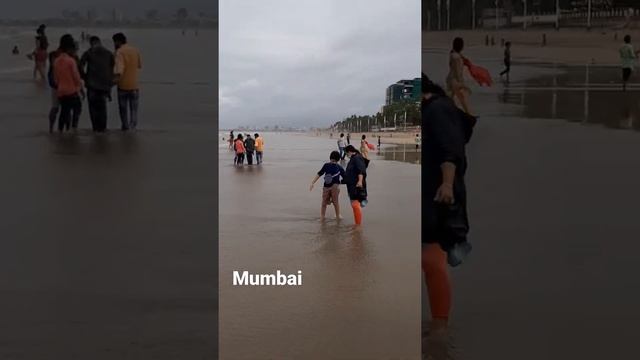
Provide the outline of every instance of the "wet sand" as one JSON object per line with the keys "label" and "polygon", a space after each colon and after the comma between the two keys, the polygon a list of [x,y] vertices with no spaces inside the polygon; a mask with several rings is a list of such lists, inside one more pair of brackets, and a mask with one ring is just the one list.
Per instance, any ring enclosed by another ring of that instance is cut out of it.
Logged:
{"label": "wet sand", "polygon": [[[50,136],[46,131],[50,92],[30,81],[30,70],[0,72],[0,151],[5,170],[0,178],[2,220],[0,224],[0,358],[33,360],[70,359],[217,359],[217,301],[216,188],[217,168],[207,161],[215,152],[216,116],[216,33],[201,31],[199,39],[183,39],[177,30],[127,30],[131,40],[143,53],[140,131],[124,135],[116,130],[98,138],[89,132],[88,110],[85,106],[78,136]],[[11,58],[0,54],[1,69],[19,69],[23,60]],[[193,57],[166,57],[166,43],[171,43],[176,52],[191,52]],[[109,128],[119,128],[115,102],[110,105]],[[58,33],[50,28],[50,41],[55,44]],[[96,31],[107,40],[110,32]],[[20,42],[32,43],[31,35]]]}
{"label": "wet sand", "polygon": [[[631,111],[631,124],[626,109],[633,106],[640,95],[636,87],[625,95],[614,90],[615,71],[609,68],[594,68],[585,86],[584,68],[568,67],[550,70],[548,64],[514,64],[512,81],[509,87],[499,83],[492,89],[474,89],[472,104],[481,117],[469,150],[469,201],[474,251],[468,262],[453,271],[454,303],[451,338],[447,344],[431,344],[430,352],[442,354],[442,346],[455,359],[604,359],[631,358],[637,351],[634,340],[640,320],[640,279],[636,276],[635,259],[640,247],[637,240],[640,229],[636,209],[640,199],[640,134],[634,131],[637,111]],[[431,51],[423,57],[423,65],[435,79],[444,79],[446,56]],[[494,72],[500,68],[497,59],[483,57],[471,48],[467,55]]]}
{"label": "wet sand", "polygon": [[[221,359],[307,359],[311,360],[352,359],[418,359],[420,350],[419,253],[419,169],[417,165],[374,158],[368,172],[369,204],[364,210],[364,224],[361,233],[353,230],[353,219],[345,188],[340,192],[344,221],[335,223],[332,206],[326,211],[330,220],[323,224],[319,220],[321,182],[309,193],[309,183],[335,146],[334,139],[313,137],[301,134],[264,134],[266,144],[265,163],[260,166],[237,168],[232,165],[232,154],[225,148],[220,149],[220,343]],[[304,275],[302,287],[232,287],[232,270],[271,273],[278,269],[290,273],[302,270]]]}
{"label": "wet sand", "polygon": [[[640,29],[593,29],[589,32],[584,29],[563,29],[556,31],[552,29],[531,28],[526,31],[520,29],[508,30],[481,30],[473,31],[469,30],[433,32],[423,32],[422,43],[423,49],[430,48],[450,49],[453,39],[458,36],[465,38],[465,47],[481,53],[484,58],[493,57],[502,61],[504,48],[500,46],[502,39],[512,42],[512,56],[515,61],[542,62],[581,65],[589,63],[612,65],[620,65],[619,50],[623,43],[623,37],[628,34],[632,37],[632,42],[638,50],[638,41],[640,41]],[[485,46],[485,39],[487,35],[495,38],[496,46]],[[542,47],[542,37],[545,33],[547,37],[547,45]]]}

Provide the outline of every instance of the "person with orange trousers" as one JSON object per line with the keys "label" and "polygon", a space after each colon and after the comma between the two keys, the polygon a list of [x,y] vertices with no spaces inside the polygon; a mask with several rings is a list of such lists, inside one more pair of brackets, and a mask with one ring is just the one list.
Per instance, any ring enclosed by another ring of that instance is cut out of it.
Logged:
{"label": "person with orange trousers", "polygon": [[476,119],[458,108],[452,99],[448,97],[442,88],[431,81],[427,76],[422,74],[422,91],[423,95],[422,108],[422,166],[421,170],[422,212],[422,267],[427,288],[432,318],[429,334],[446,334],[451,307],[451,285],[447,265],[458,266],[471,250],[471,246],[467,241],[469,226],[466,207],[466,188],[464,179],[467,165],[466,150],[466,143],[470,140]]}

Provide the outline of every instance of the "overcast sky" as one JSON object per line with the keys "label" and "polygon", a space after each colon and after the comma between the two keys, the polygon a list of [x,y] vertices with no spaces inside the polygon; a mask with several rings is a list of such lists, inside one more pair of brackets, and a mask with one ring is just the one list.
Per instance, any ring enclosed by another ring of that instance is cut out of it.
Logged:
{"label": "overcast sky", "polygon": [[222,128],[232,128],[247,125],[282,125],[327,126],[352,114],[375,114],[384,103],[386,87],[400,79],[419,77],[420,71],[420,2],[416,0],[220,0],[220,124]]}
{"label": "overcast sky", "polygon": [[0,0],[1,5],[0,14],[0,18],[31,18],[54,17],[60,16],[63,9],[86,11],[92,8],[104,11],[109,11],[115,8],[125,13],[130,14],[141,15],[150,9],[157,9],[161,11],[173,13],[180,7],[184,7],[192,11],[193,13],[204,12],[208,14],[212,14],[216,13],[218,0],[19,0],[15,1],[9,0]]}

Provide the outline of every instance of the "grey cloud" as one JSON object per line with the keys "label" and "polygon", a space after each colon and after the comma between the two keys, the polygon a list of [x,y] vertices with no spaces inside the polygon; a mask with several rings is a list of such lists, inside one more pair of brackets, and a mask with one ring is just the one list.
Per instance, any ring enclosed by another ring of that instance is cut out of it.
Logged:
{"label": "grey cloud", "polygon": [[[325,126],[355,113],[366,114],[375,113],[383,105],[386,86],[399,79],[417,77],[420,69],[420,3],[412,0],[353,0],[348,2],[336,0],[310,0],[302,2],[279,0],[264,2],[256,0],[237,1],[222,0],[220,8],[220,119],[222,127],[234,127],[242,125],[306,125]],[[243,88],[235,85],[254,78],[261,86],[250,88]]]}

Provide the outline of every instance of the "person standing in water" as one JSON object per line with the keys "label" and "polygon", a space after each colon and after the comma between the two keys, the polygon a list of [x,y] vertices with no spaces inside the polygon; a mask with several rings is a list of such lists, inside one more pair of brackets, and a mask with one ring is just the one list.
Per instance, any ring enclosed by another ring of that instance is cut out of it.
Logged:
{"label": "person standing in water", "polygon": [[12,54],[15,55],[19,55],[20,53],[20,51],[17,45],[15,45],[12,50]]}
{"label": "person standing in water", "polygon": [[623,91],[626,91],[627,84],[634,70],[637,61],[638,53],[634,48],[631,43],[631,39],[630,35],[625,35],[624,39],[624,43],[619,52],[621,61],[622,69],[622,73]]}
{"label": "person standing in water", "polygon": [[235,157],[234,164],[237,165],[243,165],[244,161],[245,154],[245,150],[243,138],[242,134],[238,134],[237,138],[234,143],[234,148],[236,156]]}
{"label": "person standing in water", "polygon": [[264,139],[257,133],[254,134],[255,139],[256,159],[257,165],[262,164],[263,160],[264,144]]}
{"label": "person standing in water", "polygon": [[504,62],[505,68],[500,74],[501,78],[502,77],[506,74],[506,78],[507,84],[510,80],[511,56],[511,42],[506,42],[505,44],[504,57]]}
{"label": "person standing in water", "polygon": [[345,142],[344,137],[345,136],[343,132],[339,135],[339,139],[337,141],[338,150],[342,161],[344,159],[346,155],[344,148],[345,149],[347,145]]}
{"label": "person standing in water", "polygon": [[82,81],[77,61],[75,58],[77,51],[76,45],[74,40],[70,35],[66,35],[61,38],[60,45],[61,54],[57,57],[53,66],[53,74],[56,87],[56,92],[61,109],[58,127],[60,132],[71,127],[76,131],[82,106],[81,96],[82,90]]}
{"label": "person standing in water", "polygon": [[234,139],[235,139],[234,135],[234,131],[230,131],[229,144],[229,148],[230,150],[234,150]]}
{"label": "person standing in water", "polygon": [[47,48],[44,47],[45,43],[38,38],[37,37],[36,43],[36,47],[30,57],[34,62],[33,78],[36,80],[46,81],[46,68],[48,52],[47,53]]}
{"label": "person standing in water", "polygon": [[476,119],[459,109],[445,93],[443,89],[431,81],[423,73],[422,78],[422,91],[423,95],[422,108],[422,135],[425,141],[422,147],[421,186],[422,200],[422,267],[427,286],[432,318],[430,333],[435,336],[446,334],[451,305],[451,288],[447,265],[458,266],[471,249],[466,237],[469,229],[466,207],[466,188],[464,179],[467,166],[465,144],[470,140]]}
{"label": "person standing in water", "polygon": [[364,158],[368,159],[369,147],[369,145],[366,139],[366,135],[363,134],[361,138],[360,145],[360,152]]}
{"label": "person standing in water", "polygon": [[247,138],[244,142],[245,151],[245,155],[247,160],[247,164],[249,165],[253,165],[253,157],[255,149],[255,140],[251,138],[251,134],[247,134]]}
{"label": "person standing in water", "polygon": [[353,211],[355,224],[358,226],[362,224],[362,207],[366,206],[368,201],[367,188],[367,184],[366,180],[367,174],[366,170],[370,161],[363,157],[353,145],[348,145],[345,150],[350,159],[345,172],[344,181],[347,187],[348,194],[350,199],[351,205]]}
{"label": "person standing in water", "polygon": [[466,84],[464,78],[464,58],[462,55],[462,51],[464,48],[464,39],[458,37],[453,40],[452,49],[450,52],[449,61],[449,72],[446,80],[449,93],[452,99],[458,101],[465,112],[471,114],[467,99],[471,92],[470,88]]}
{"label": "person standing in water", "polygon": [[124,132],[130,129],[134,130],[137,128],[138,120],[139,93],[138,74],[142,66],[141,61],[141,57],[139,51],[128,43],[126,36],[122,33],[113,34],[113,40],[116,51],[115,60],[115,79],[117,86],[119,110],[122,125],[121,128]]}
{"label": "person standing in water", "polygon": [[[62,52],[61,48],[57,47],[59,48],[49,53],[48,59],[49,59],[48,81],[51,89],[51,106],[49,112],[49,132],[52,133],[59,113],[60,106],[57,94],[57,86],[55,82],[54,73],[54,65],[55,61]],[[68,41],[74,41],[70,34],[66,34],[60,39],[60,43]],[[70,40],[64,39],[68,37]]]}
{"label": "person standing in water", "polygon": [[84,53],[80,61],[80,66],[83,71],[87,94],[90,115],[93,131],[98,132],[102,132],[106,131],[108,114],[107,113],[107,100],[111,101],[111,91],[113,84],[115,60],[113,53],[103,47],[100,38],[93,36],[89,39],[91,48]]}
{"label": "person standing in water", "polygon": [[330,161],[324,164],[322,168],[318,172],[312,181],[310,187],[310,191],[312,191],[315,184],[321,176],[324,176],[324,185],[322,194],[321,211],[321,220],[325,220],[326,210],[327,206],[333,204],[337,220],[341,219],[339,201],[340,185],[345,176],[345,170],[338,163],[341,159],[341,154],[337,151],[332,151],[330,154]]}

